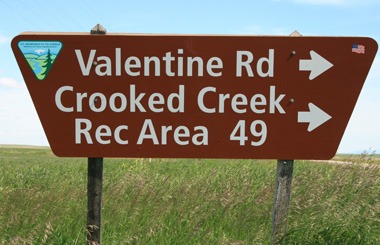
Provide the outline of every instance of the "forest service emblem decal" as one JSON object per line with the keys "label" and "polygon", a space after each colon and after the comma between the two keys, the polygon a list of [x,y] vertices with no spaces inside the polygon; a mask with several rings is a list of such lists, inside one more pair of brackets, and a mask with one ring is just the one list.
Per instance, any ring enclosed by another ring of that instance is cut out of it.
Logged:
{"label": "forest service emblem decal", "polygon": [[27,62],[38,80],[44,80],[50,71],[54,63],[57,58],[62,47],[62,43],[58,41],[21,41],[17,44]]}

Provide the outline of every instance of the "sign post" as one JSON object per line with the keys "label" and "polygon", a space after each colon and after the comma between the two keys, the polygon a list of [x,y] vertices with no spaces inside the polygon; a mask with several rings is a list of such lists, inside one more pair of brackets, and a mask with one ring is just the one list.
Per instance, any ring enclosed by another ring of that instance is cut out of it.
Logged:
{"label": "sign post", "polygon": [[[103,158],[88,158],[88,182],[87,195],[88,199],[87,216],[87,244],[94,245],[101,245],[101,235],[102,231],[101,227],[102,211],[102,197],[103,175]],[[91,34],[106,34],[106,30],[102,26],[98,24],[91,30]]]}
{"label": "sign post", "polygon": [[102,189],[103,167],[103,158],[88,158],[88,182],[87,195],[88,199],[87,214],[87,244],[94,245],[101,244],[101,238],[102,228],[101,224],[102,210]]}
{"label": "sign post", "polygon": [[287,216],[289,207],[291,190],[291,185],[293,173],[293,160],[277,160],[277,166],[276,183],[274,199],[274,205],[272,225],[271,240],[270,245],[280,244],[285,238],[287,227]]}
{"label": "sign post", "polygon": [[[289,208],[290,199],[291,191],[291,185],[293,174],[293,166],[294,160],[277,160],[277,170],[275,186],[274,205],[273,212],[272,227],[270,245],[278,244],[285,241],[285,237],[287,230],[287,216]],[[295,31],[289,35],[292,37],[300,37],[301,35],[299,32]],[[296,55],[296,51],[292,51],[291,54],[292,56]],[[306,65],[303,70],[307,70],[309,69]],[[294,100],[289,102],[294,103]]]}

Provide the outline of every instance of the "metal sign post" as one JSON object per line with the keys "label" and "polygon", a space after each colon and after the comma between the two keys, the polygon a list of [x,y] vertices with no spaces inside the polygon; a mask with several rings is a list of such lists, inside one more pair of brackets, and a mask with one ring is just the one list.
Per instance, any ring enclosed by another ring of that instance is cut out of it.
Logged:
{"label": "metal sign post", "polygon": [[[87,195],[88,199],[87,214],[87,244],[96,245],[101,244],[101,224],[102,198],[103,162],[103,158],[88,158],[88,184]],[[98,24],[91,30],[91,34],[106,34],[106,30],[102,26]]]}

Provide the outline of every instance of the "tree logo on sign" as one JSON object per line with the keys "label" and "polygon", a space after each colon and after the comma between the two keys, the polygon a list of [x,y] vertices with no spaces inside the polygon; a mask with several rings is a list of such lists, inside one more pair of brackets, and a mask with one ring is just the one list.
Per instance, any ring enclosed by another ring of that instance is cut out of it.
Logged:
{"label": "tree logo on sign", "polygon": [[44,80],[50,72],[53,65],[59,54],[62,47],[62,43],[58,41],[21,41],[17,44],[24,57],[28,63],[29,66],[32,70],[38,80]]}

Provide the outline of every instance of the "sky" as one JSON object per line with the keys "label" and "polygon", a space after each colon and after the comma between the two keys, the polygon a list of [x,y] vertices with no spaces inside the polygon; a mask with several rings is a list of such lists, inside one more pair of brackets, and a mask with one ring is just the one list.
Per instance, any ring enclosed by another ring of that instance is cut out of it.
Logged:
{"label": "sky", "polygon": [[[380,42],[380,0],[263,0],[259,1],[249,0],[190,0],[186,1],[176,0],[107,1],[91,0],[42,1],[10,0],[0,0],[0,144],[39,145],[49,145],[10,46],[11,39],[24,31],[43,32],[87,32],[98,23],[104,26],[108,33],[161,33],[184,34],[215,34],[288,35],[296,30],[304,36],[361,36],[370,37]],[[338,153],[360,153],[366,151],[380,152],[380,58],[377,54],[340,145],[338,149]]]}

